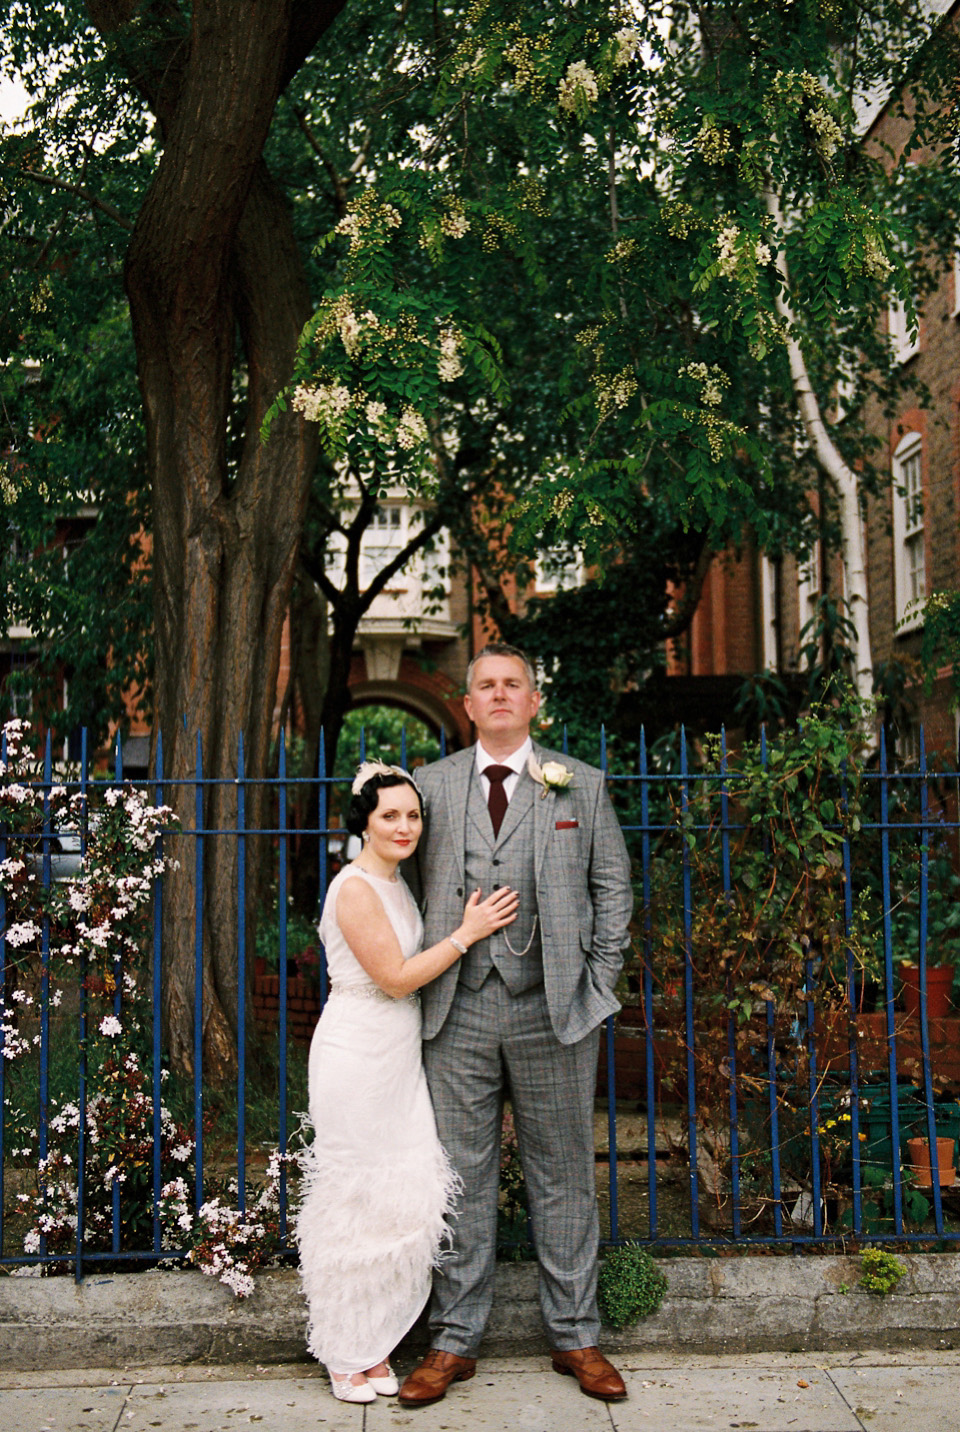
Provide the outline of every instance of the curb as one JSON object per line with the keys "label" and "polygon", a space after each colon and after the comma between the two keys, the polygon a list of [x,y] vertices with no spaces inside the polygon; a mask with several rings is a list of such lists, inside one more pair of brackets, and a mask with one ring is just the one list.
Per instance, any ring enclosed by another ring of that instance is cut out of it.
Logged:
{"label": "curb", "polygon": [[[858,1291],[859,1259],[853,1256],[674,1258],[656,1260],[668,1280],[668,1291],[658,1312],[623,1333],[603,1335],[605,1349],[622,1353],[665,1349],[701,1353],[795,1352],[868,1349],[949,1349],[960,1345],[960,1254],[898,1254],[908,1271],[894,1291],[882,1297]],[[284,1269],[258,1274],[255,1294],[240,1302],[226,1287],[195,1271],[162,1271],[89,1277],[79,1287],[69,1278],[0,1277],[0,1369],[21,1371],[166,1364],[309,1361],[305,1348],[306,1317],[296,1270]],[[527,1355],[546,1352],[537,1299],[537,1268],[531,1264],[498,1264],[494,1305],[483,1349],[485,1355]],[[404,1342],[409,1352],[425,1347],[427,1332],[423,1318]]]}

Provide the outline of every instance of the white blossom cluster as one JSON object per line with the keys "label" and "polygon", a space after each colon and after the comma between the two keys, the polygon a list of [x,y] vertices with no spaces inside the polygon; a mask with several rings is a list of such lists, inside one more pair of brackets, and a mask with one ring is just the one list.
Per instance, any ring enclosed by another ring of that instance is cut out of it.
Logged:
{"label": "white blossom cluster", "polygon": [[865,235],[863,263],[864,272],[869,276],[882,281],[893,272],[894,265],[885,252],[879,239],[875,233],[869,232]]}
{"label": "white blossom cluster", "polygon": [[706,406],[713,407],[721,404],[723,390],[731,385],[729,377],[718,365],[708,365],[702,362],[695,362],[686,365],[684,370],[701,388],[701,400]]}
{"label": "white blossom cluster", "polygon": [[621,28],[613,36],[615,47],[613,62],[615,68],[621,68],[627,66],[633,59],[640,49],[640,34],[633,28],[628,26]]}
{"label": "white blossom cluster", "polygon": [[447,200],[446,208],[440,219],[440,230],[447,237],[457,239],[464,237],[470,230],[471,225],[461,201],[454,197]]}
{"label": "white blossom cluster", "polygon": [[396,443],[402,449],[408,451],[413,449],[427,440],[428,432],[426,422],[422,415],[410,405],[405,405],[396,429]]}
{"label": "white blossom cluster", "polygon": [[771,262],[773,255],[770,245],[762,240],[751,240],[748,236],[744,236],[735,224],[726,223],[721,229],[716,240],[719,272],[725,277],[735,278],[743,263],[755,263],[757,267],[764,267]]}
{"label": "white blossom cluster", "polygon": [[558,87],[558,104],[560,109],[568,113],[573,114],[584,111],[598,99],[599,88],[595,72],[583,61],[574,61],[569,65],[565,74]]}
{"label": "white blossom cluster", "polygon": [[440,352],[438,363],[438,374],[441,381],[452,382],[464,372],[463,358],[460,351],[463,343],[463,336],[456,327],[451,325],[441,329],[439,342]]}
{"label": "white blossom cluster", "polygon": [[818,152],[824,160],[829,161],[844,140],[843,132],[834,118],[826,108],[821,106],[810,111],[806,116],[807,122],[815,133],[815,145]]}
{"label": "white blossom cluster", "polygon": [[[268,1162],[265,1184],[246,1212],[230,1205],[219,1196],[208,1199],[194,1213],[189,1185],[182,1176],[171,1180],[161,1189],[160,1204],[164,1230],[164,1245],[169,1248],[190,1244],[189,1259],[206,1275],[216,1277],[239,1298],[250,1296],[254,1290],[252,1271],[271,1255],[273,1234],[267,1224],[279,1209],[279,1187],[283,1167],[295,1161],[293,1156],[280,1154],[275,1148]],[[237,1192],[235,1179],[230,1186],[231,1195]]]}
{"label": "white blossom cluster", "polygon": [[401,226],[402,216],[393,204],[381,201],[372,191],[368,191],[361,198],[351,205],[347,213],[336,225],[336,231],[348,238],[352,246],[363,240],[367,234],[378,229],[395,229]]}
{"label": "white blossom cluster", "polygon": [[630,369],[624,369],[620,372],[612,375],[602,375],[597,378],[594,385],[597,396],[597,405],[601,415],[606,416],[613,411],[625,408],[637,391],[638,386],[636,378]]}
{"label": "white blossom cluster", "polygon": [[[20,1030],[16,1009],[7,1005],[3,996],[0,994],[0,1053],[9,1062],[29,1052],[31,1045],[31,1039]],[[32,1004],[32,998],[23,990],[17,989],[12,992],[11,999],[15,1004]]]}
{"label": "white blossom cluster", "polygon": [[314,387],[299,385],[295,390],[291,406],[309,421],[323,421],[331,428],[344,418],[351,408],[353,400],[350,389],[345,386],[333,384],[327,385],[320,384]]}
{"label": "white blossom cluster", "polygon": [[720,272],[723,276],[731,278],[735,277],[739,260],[737,250],[737,243],[740,236],[740,230],[735,225],[729,224],[722,228],[717,238],[718,264]]}
{"label": "white blossom cluster", "polygon": [[722,163],[732,150],[732,146],[729,131],[718,125],[712,116],[706,116],[698,133],[694,139],[694,145],[706,163],[716,165]]}

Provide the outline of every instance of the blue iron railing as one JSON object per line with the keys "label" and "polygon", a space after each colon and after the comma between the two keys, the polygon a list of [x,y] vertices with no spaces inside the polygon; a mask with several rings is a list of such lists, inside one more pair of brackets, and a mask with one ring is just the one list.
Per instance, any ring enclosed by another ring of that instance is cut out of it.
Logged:
{"label": "blue iron railing", "polygon": [[[789,1029],[764,973],[747,1009],[750,970],[711,944],[710,929],[728,931],[753,833],[774,877],[782,854],[762,822],[752,833],[741,780],[724,749],[712,768],[691,768],[682,734],[676,770],[663,771],[641,741],[636,770],[607,775],[634,861],[637,904],[627,978],[635,1014],[608,1020],[602,1045],[608,1146],[602,1183],[608,1242],[629,1238],[663,1247],[708,1243],[826,1245],[848,1238],[920,1242],[960,1239],[960,1205],[941,1178],[936,1133],[960,1133],[960,1104],[943,1097],[954,1069],[944,1040],[960,1045],[960,1025],[928,1019],[927,973],[932,900],[939,930],[960,946],[960,914],[951,896],[957,855],[957,773],[930,773],[922,749],[916,770],[893,769],[883,747],[858,779],[856,821],[845,818],[852,796],[842,772],[823,799],[830,857],[820,875],[821,892],[834,880],[841,899],[822,945],[804,937]],[[326,890],[332,843],[344,837],[332,816],[345,782],[325,776],[324,752],[313,777],[290,776],[281,735],[276,778],[250,780],[239,741],[235,777],[206,776],[198,740],[195,778],[175,784],[164,777],[161,746],[152,779],[126,780],[119,740],[111,775],[92,775],[84,738],[79,772],[68,782],[55,773],[49,744],[34,788],[43,818],[31,835],[0,825],[0,865],[28,851],[48,892],[62,872],[64,830],[55,827],[51,795],[57,783],[80,796],[91,821],[109,791],[137,787],[162,806],[178,784],[193,793],[194,828],[161,837],[189,851],[195,886],[192,1111],[195,1207],[224,1168],[223,1129],[208,1148],[211,1099],[203,1065],[204,882],[210,841],[236,841],[237,958],[239,974],[235,1147],[230,1156],[240,1209],[256,1177],[248,1131],[251,1098],[247,891],[249,841],[266,842],[274,857],[278,1015],[268,1054],[276,1085],[274,1144],[285,1153],[291,1136],[290,1078],[303,1078],[303,1056],[292,1047],[288,1015],[290,843],[316,837],[319,902]],[[75,1093],[75,1233],[69,1258],[78,1279],[92,1265],[159,1261],[181,1251],[165,1245],[158,1198],[172,1170],[164,1164],[163,907],[173,871],[154,879],[149,945],[149,1051],[143,1054],[151,1089],[150,1233],[130,1232],[123,1179],[112,1178],[109,1232],[88,1222],[90,996],[84,965],[72,971],[65,1011],[55,1007],[51,979],[56,960],[46,916],[38,937],[34,1005],[13,1004],[14,965],[5,895],[0,887],[0,987],[6,999],[0,1053],[8,1053],[14,1030],[31,1042],[30,1054],[0,1059],[0,1263],[63,1265],[63,1246],[24,1249],[16,1199],[49,1155],[51,1126],[68,1093]],[[901,1158],[905,1123],[929,1143],[932,1167],[930,1190],[919,1193]],[[225,784],[236,788],[235,826],[210,830],[204,822],[207,792]],[[918,966],[918,1016],[901,1012],[895,961],[907,952]],[[861,967],[864,948],[874,951],[879,1006],[865,1040]],[[644,1147],[618,1150],[618,1114],[645,1125]],[[254,788],[270,791],[271,819],[250,826],[247,805]],[[642,1052],[639,1080],[626,1084],[621,1050],[629,1038]],[[36,1143],[28,1160],[15,1132],[26,1117],[35,1119]],[[124,1012],[123,970],[118,959],[111,1007],[118,1020]],[[806,869],[814,858],[810,849],[782,858]],[[704,1054],[718,1049],[715,1078],[705,1074]],[[917,1050],[904,1089],[904,1044]],[[288,1189],[281,1185],[281,1220],[286,1230]],[[763,936],[771,948],[784,935],[781,927]],[[320,963],[319,1004],[326,998],[326,975]],[[873,1068],[864,1065],[863,1051],[873,1040]],[[607,744],[601,734],[600,765],[607,771]],[[946,875],[931,880],[931,858]]]}

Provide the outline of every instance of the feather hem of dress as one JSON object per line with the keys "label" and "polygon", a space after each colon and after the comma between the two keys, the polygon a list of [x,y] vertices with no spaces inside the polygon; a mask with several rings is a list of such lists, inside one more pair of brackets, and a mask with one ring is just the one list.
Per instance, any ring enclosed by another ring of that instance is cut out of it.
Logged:
{"label": "feather hem of dress", "polygon": [[429,1296],[432,1268],[438,1265],[451,1235],[447,1221],[463,1186],[441,1146],[413,1148],[401,1161],[393,1158],[374,1164],[352,1160],[348,1166],[326,1155],[318,1139],[301,1160],[303,1198],[296,1225],[302,1287],[308,1302],[309,1320],[307,1346],[312,1355],[338,1372],[362,1371],[387,1358],[416,1319]]}

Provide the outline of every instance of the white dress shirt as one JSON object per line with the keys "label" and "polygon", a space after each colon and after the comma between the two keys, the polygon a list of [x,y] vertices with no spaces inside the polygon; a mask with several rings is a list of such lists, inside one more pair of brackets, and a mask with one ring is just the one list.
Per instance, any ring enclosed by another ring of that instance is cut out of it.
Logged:
{"label": "white dress shirt", "polygon": [[500,759],[491,756],[478,740],[476,747],[476,763],[482,786],[485,802],[489,799],[490,782],[485,773],[486,767],[492,765],[508,766],[514,773],[504,779],[503,785],[508,804],[511,800],[521,774],[525,768],[533,749],[532,739],[528,736],[520,748],[508,757]]}

